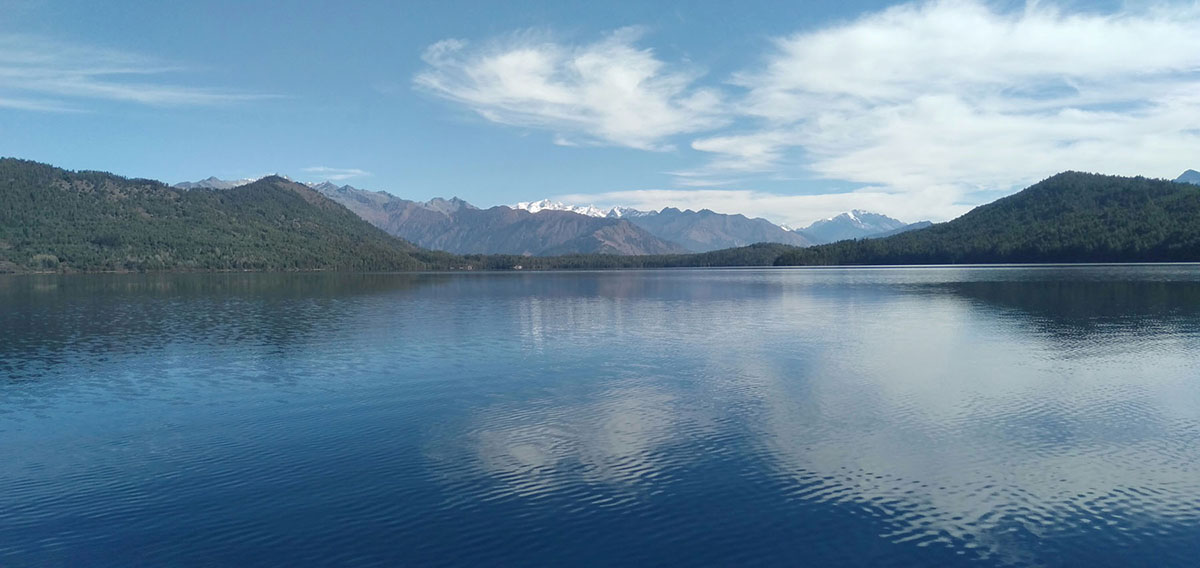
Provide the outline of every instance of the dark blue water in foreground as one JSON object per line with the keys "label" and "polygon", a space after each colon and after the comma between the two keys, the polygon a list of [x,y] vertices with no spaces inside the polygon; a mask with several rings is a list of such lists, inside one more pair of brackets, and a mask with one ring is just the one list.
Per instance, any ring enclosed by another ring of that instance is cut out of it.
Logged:
{"label": "dark blue water in foreground", "polygon": [[912,565],[1195,566],[1200,556],[1200,266],[762,270],[430,275],[212,275],[0,277],[0,566],[431,565]]}

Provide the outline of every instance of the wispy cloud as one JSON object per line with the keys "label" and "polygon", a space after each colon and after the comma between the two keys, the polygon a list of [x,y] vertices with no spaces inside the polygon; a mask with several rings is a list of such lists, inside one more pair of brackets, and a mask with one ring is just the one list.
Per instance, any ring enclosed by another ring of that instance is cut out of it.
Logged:
{"label": "wispy cloud", "polygon": [[115,101],[155,106],[213,106],[279,97],[272,95],[194,86],[168,81],[166,77],[182,75],[189,70],[146,56],[126,52],[65,43],[27,35],[0,34],[0,107],[23,110],[56,112],[88,110],[90,101]]}
{"label": "wispy cloud", "polygon": [[80,112],[79,108],[74,107],[61,103],[39,100],[35,100],[15,98],[6,98],[0,97],[0,108],[5,108],[18,110],[61,113],[66,112]]}
{"label": "wispy cloud", "polygon": [[324,180],[335,181],[341,181],[358,177],[370,176],[371,173],[361,169],[353,168],[335,168],[323,166],[305,167],[302,171],[313,176]]}
{"label": "wispy cloud", "polygon": [[428,68],[414,78],[417,86],[434,95],[463,104],[488,120],[502,124],[547,130],[554,133],[554,143],[562,145],[603,144],[650,150],[669,149],[672,136],[708,130],[727,123],[725,104],[716,90],[697,87],[694,82],[703,74],[696,68],[667,65],[652,50],[635,45],[642,35],[640,28],[623,28],[594,43],[573,46],[560,43],[535,32],[523,32],[477,47],[455,38],[432,44],[423,55]]}

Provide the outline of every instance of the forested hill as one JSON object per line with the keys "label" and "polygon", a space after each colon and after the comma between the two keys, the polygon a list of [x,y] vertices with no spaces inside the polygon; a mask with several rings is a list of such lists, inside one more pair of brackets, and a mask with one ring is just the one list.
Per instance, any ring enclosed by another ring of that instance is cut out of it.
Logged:
{"label": "forested hill", "polygon": [[796,248],[790,245],[775,243],[758,243],[747,246],[717,250],[703,253],[651,255],[578,254],[555,256],[484,255],[466,255],[462,257],[467,265],[483,270],[504,270],[519,266],[526,270],[590,270],[706,267],[738,267],[771,266],[780,255]]}
{"label": "forested hill", "polygon": [[953,221],[883,239],[850,241],[785,252],[775,261],[779,265],[947,264],[964,263],[1117,262],[1200,261],[1200,187],[1168,181],[1068,172],[1053,176],[1014,195],[977,208]]}
{"label": "forested hill", "polygon": [[597,254],[531,258],[511,255],[458,255],[424,250],[386,233],[316,191],[276,176],[231,189],[183,189],[144,179],[129,179],[102,172],[73,172],[29,161],[0,158],[0,272],[55,271],[235,270],[341,270],[374,271],[459,268],[482,269],[555,269],[719,266],[1098,262],[1200,261],[1200,186],[1156,180],[1068,172],[1051,177],[1017,194],[980,207],[950,222],[881,239],[846,241],[806,249],[769,243],[697,254],[624,256]]}
{"label": "forested hill", "polygon": [[105,271],[144,270],[323,270],[400,270],[425,268],[425,264],[413,255],[429,255],[406,242],[382,232],[343,207],[300,184],[274,176],[234,189],[177,189],[153,180],[125,178],[104,172],[73,172],[34,162],[3,157],[0,161],[0,271],[51,270]]}

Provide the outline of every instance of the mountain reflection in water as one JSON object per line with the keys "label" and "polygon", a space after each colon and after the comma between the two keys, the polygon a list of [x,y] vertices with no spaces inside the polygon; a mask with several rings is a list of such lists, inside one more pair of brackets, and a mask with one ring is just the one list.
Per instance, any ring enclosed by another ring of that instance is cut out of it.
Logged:
{"label": "mountain reflection in water", "polygon": [[0,442],[8,458],[1,465],[0,564],[273,564],[312,561],[382,564],[577,563],[952,565],[1187,565],[1200,554],[1200,269],[1184,266],[745,270],[518,274],[65,276],[0,278]]}

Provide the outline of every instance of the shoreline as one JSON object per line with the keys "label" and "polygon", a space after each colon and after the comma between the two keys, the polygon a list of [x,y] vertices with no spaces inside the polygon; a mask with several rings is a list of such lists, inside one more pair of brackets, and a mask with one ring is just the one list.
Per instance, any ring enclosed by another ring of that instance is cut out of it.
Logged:
{"label": "shoreline", "polygon": [[1055,262],[1009,263],[921,264],[857,264],[835,265],[783,265],[671,266],[570,268],[495,268],[433,269],[391,271],[320,269],[281,270],[259,269],[203,269],[197,270],[175,269],[138,271],[134,270],[112,270],[96,271],[78,270],[56,271],[20,271],[0,272],[0,277],[25,276],[127,275],[240,274],[272,274],[276,275],[325,274],[365,275],[501,273],[592,272],[623,272],[689,270],[748,270],[752,269],[789,270],[871,269],[960,268],[1046,268],[1156,266],[1200,266],[1200,261],[1134,261],[1130,262]]}

